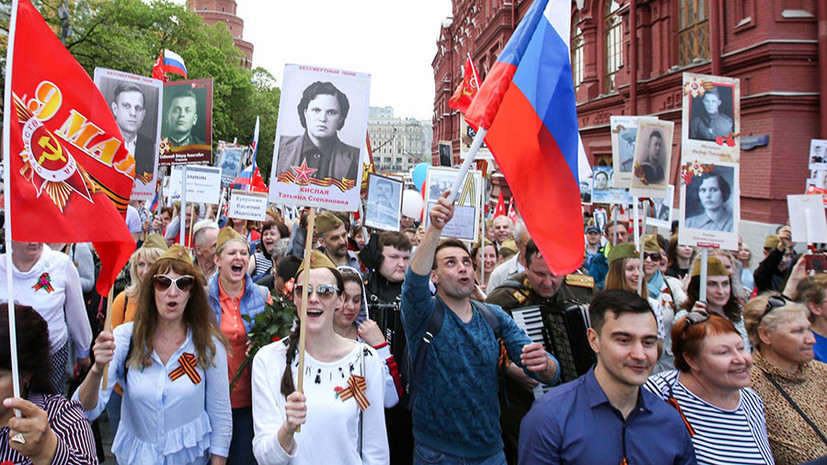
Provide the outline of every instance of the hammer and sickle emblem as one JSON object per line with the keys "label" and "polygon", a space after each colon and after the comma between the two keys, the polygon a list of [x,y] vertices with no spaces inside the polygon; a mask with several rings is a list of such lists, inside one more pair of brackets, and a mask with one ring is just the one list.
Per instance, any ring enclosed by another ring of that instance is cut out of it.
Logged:
{"label": "hammer and sickle emblem", "polygon": [[42,165],[45,159],[51,161],[57,161],[59,160],[65,162],[67,161],[63,154],[61,145],[53,142],[51,136],[45,135],[38,140],[38,144],[43,150],[40,157],[38,159],[38,163]]}

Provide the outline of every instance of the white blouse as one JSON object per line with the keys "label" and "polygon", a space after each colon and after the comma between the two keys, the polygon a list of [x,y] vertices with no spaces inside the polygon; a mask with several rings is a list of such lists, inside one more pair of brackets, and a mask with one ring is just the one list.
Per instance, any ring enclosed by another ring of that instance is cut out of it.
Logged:
{"label": "white blouse", "polygon": [[[279,391],[286,361],[286,340],[269,344],[260,350],[254,358],[252,370],[252,403],[255,433],[253,449],[259,465],[312,465],[327,464],[356,465],[384,465],[390,462],[383,407],[385,383],[383,364],[375,350],[364,344],[354,343],[353,349],[341,359],[333,362],[320,362],[305,352],[304,388],[307,408],[306,422],[294,436],[294,441],[289,455],[280,445],[277,434],[285,420],[285,396]],[[353,397],[343,401],[337,394],[338,390],[348,388],[347,382],[352,373],[360,376],[363,372],[366,383],[365,395],[370,404],[362,413]],[[294,379],[297,380],[298,356],[295,356],[292,368]],[[361,435],[361,457],[358,449]]]}

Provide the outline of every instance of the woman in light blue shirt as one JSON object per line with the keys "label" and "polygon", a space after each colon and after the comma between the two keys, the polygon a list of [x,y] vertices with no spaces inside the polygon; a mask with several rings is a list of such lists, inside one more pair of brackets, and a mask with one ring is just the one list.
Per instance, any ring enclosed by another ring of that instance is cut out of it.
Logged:
{"label": "woman in light blue shirt", "polygon": [[[82,402],[87,417],[92,421],[100,414],[108,400],[115,382],[119,381],[124,390],[121,421],[112,448],[119,464],[224,464],[228,453],[232,430],[225,339],[219,330],[206,299],[205,280],[183,247],[174,245],[152,265],[141,285],[135,319],[116,328],[113,333],[103,332],[96,341],[94,348],[96,363],[73,398]],[[101,377],[108,362],[108,383],[101,386]]]}

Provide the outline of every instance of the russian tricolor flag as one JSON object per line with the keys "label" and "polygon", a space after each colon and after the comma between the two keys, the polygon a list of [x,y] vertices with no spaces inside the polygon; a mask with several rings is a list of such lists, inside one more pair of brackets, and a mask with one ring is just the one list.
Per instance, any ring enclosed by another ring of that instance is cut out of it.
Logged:
{"label": "russian tricolor flag", "polygon": [[472,124],[487,129],[485,140],[508,182],[528,230],[552,272],[558,276],[577,270],[582,265],[584,242],[578,175],[578,128],[569,44],[571,21],[571,0],[535,0],[492,68],[464,117]]}
{"label": "russian tricolor flag", "polygon": [[245,191],[262,192],[268,192],[267,186],[264,182],[259,170],[255,165],[248,165],[233,181],[232,188]]}
{"label": "russian tricolor flag", "polygon": [[155,62],[153,69],[153,77],[166,82],[166,73],[178,74],[187,79],[187,70],[183,58],[178,54],[167,49],[164,49]]}

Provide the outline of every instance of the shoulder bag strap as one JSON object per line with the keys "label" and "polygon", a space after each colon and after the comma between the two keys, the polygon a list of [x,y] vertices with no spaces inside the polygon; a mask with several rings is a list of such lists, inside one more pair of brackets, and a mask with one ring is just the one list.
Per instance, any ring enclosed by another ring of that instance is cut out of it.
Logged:
{"label": "shoulder bag strap", "polygon": [[[362,457],[363,435],[363,413],[362,409],[357,407],[359,411],[359,419],[358,442],[358,450],[360,457]],[[360,342],[359,345],[360,371],[362,376],[366,378],[365,367],[365,362],[364,353],[366,349],[365,344]]]}
{"label": "shoulder bag strap", "polygon": [[763,375],[767,378],[805,421],[816,433],[823,443],[824,442],[827,446],[827,440],[816,425],[812,421],[800,408],[797,404],[774,378],[768,373],[762,370]]}

